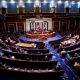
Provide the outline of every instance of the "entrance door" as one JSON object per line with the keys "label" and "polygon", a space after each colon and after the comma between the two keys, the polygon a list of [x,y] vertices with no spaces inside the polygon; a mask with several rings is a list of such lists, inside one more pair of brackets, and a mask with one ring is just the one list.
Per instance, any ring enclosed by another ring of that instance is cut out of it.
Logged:
{"label": "entrance door", "polygon": [[15,24],[8,24],[8,32],[12,33],[16,31],[16,27]]}

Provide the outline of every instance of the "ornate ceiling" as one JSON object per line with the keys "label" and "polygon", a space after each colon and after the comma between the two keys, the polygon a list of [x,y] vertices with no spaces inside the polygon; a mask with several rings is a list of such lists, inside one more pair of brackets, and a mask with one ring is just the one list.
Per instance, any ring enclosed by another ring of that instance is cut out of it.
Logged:
{"label": "ornate ceiling", "polygon": [[[63,1],[80,1],[80,0],[60,0]],[[40,0],[38,0],[42,2],[45,0]],[[37,0],[30,0],[34,2],[35,1]],[[25,2],[29,0],[23,0]],[[50,2],[48,1],[52,1],[50,0],[46,0],[46,1]],[[60,1],[58,0],[53,0],[54,1]],[[21,1],[19,0],[14,0],[17,1]],[[5,1],[9,1],[11,0],[7,0]]]}

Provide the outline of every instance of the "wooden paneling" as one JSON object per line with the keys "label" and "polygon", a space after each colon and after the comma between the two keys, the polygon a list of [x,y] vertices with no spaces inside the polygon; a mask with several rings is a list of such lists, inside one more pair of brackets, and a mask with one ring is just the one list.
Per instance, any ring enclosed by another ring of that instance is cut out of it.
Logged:
{"label": "wooden paneling", "polygon": [[20,7],[17,9],[17,13],[22,14],[24,13],[25,9],[23,7]]}
{"label": "wooden paneling", "polygon": [[19,23],[18,21],[17,25],[18,29],[18,32],[23,32],[24,30],[24,23]]}
{"label": "wooden paneling", "polygon": [[[8,31],[7,27],[8,29],[7,25],[8,26],[7,24],[11,23],[12,25],[14,22],[14,26],[16,26],[16,29],[14,29],[20,32],[21,31],[25,31],[24,28],[24,21],[25,23],[26,19],[31,18],[36,18],[36,15],[39,15],[41,19],[42,18],[44,17],[45,18],[52,18],[53,22],[53,30],[55,31],[59,31],[64,32],[62,31],[66,32],[69,31],[67,32],[74,31],[72,32],[79,30],[80,28],[79,24],[80,20],[80,14],[78,13],[74,14],[72,13],[68,13],[66,10],[66,13],[21,13],[23,12],[16,14],[5,14],[7,15],[3,14],[0,19],[1,24],[2,22],[5,23],[6,27],[7,32]],[[66,29],[63,28],[67,25]],[[2,17],[4,17],[3,21],[2,18]]]}
{"label": "wooden paneling", "polygon": [[7,13],[7,9],[5,8],[1,8],[1,12],[2,14],[6,14]]}
{"label": "wooden paneling", "polygon": [[9,32],[13,33],[16,29],[16,23],[6,23],[6,30]]}
{"label": "wooden paneling", "polygon": [[34,12],[36,13],[40,13],[41,12],[40,7],[39,8],[38,6],[34,8]]}
{"label": "wooden paneling", "polygon": [[69,13],[69,7],[67,7],[64,9],[65,13]]}

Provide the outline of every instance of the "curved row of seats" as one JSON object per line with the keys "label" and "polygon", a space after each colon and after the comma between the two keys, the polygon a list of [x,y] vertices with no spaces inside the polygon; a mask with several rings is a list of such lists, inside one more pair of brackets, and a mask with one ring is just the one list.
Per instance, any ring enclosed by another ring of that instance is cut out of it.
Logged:
{"label": "curved row of seats", "polygon": [[[65,38],[64,40],[52,41],[52,44],[50,44],[54,46],[55,49],[55,47],[54,45],[55,45],[59,46],[57,47],[56,48],[57,48],[57,52],[59,52],[59,54],[60,54],[62,58],[64,58],[67,63],[71,68],[72,66],[73,71],[74,69],[75,74],[77,74],[80,78],[80,73],[79,75],[80,71],[80,41],[79,36],[76,42],[74,43],[70,43],[66,45],[61,45],[60,46],[61,42],[67,41],[66,42],[74,37],[75,36],[71,37],[67,39]],[[67,54],[68,58],[66,56]],[[69,55],[70,55],[70,56],[69,57]]]}
{"label": "curved row of seats", "polygon": [[25,68],[30,69],[34,68],[32,69],[47,69],[45,68],[50,69],[51,69],[57,65],[57,61],[40,61],[26,60],[14,59],[3,56],[4,57],[0,57],[0,62],[2,63],[6,63],[6,64],[11,66]]}
{"label": "curved row of seats", "polygon": [[[40,76],[39,78],[40,75],[42,80],[43,78],[43,77],[47,79],[49,77],[53,79],[55,78],[55,80],[59,80],[57,79],[60,78],[62,75],[63,77],[64,71],[60,66],[61,65],[58,65],[57,61],[53,55],[49,50],[50,49],[45,48],[45,44],[43,49],[43,46],[42,48],[43,44],[42,42],[42,46],[39,42],[37,42],[38,46],[38,49],[37,47],[35,48],[28,48],[20,47],[18,46],[19,49],[16,49],[16,46],[10,46],[9,44],[8,48],[12,49],[10,50],[9,50],[6,48],[1,48],[1,52],[4,54],[0,56],[0,72],[5,74],[5,73],[9,74],[7,73],[11,74],[9,75],[14,74],[13,76],[17,76],[15,75],[20,76],[18,75],[22,76],[22,75],[27,78],[33,79],[37,77],[38,79],[39,80]],[[18,51],[20,49],[23,51]],[[34,78],[32,77],[33,75],[34,77]],[[31,43],[30,41],[29,43]]]}
{"label": "curved row of seats", "polygon": [[51,70],[45,69],[47,70],[40,70],[42,69],[37,70],[31,69],[33,70],[28,70],[25,68],[26,69],[14,68],[15,67],[11,68],[10,67],[4,68],[2,65],[3,68],[0,67],[0,73],[1,71],[0,75],[4,74],[2,75],[9,77],[10,80],[10,76],[12,80],[16,79],[14,80],[22,79],[27,80],[25,79],[34,80],[32,79],[36,80],[40,80],[44,79],[45,80],[49,80],[47,79],[51,80],[56,79],[54,80],[59,80],[59,77],[63,75],[64,71],[62,70],[55,70],[57,71],[53,70]]}
{"label": "curved row of seats", "polygon": [[68,51],[73,50],[76,48],[78,48],[80,45],[80,41],[79,41],[74,44],[68,45],[67,47],[67,45],[59,48],[58,51],[59,52],[64,49]]}
{"label": "curved row of seats", "polygon": [[41,54],[37,53],[39,54],[29,53],[28,52],[24,53],[13,52],[3,49],[2,48],[2,52],[3,52],[5,56],[13,56],[18,59],[27,60],[27,59],[30,60],[30,59],[35,60],[42,60],[40,61],[45,60],[50,60],[48,59],[52,58],[53,53],[52,55],[52,53],[48,53],[44,54],[43,53]]}

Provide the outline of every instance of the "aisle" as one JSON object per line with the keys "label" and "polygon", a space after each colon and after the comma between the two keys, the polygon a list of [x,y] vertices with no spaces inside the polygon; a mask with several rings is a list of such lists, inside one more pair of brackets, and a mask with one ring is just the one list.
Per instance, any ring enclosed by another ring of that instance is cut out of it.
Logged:
{"label": "aisle", "polygon": [[[53,38],[49,38],[43,42],[46,44],[44,45],[48,47],[47,48],[51,51],[58,61],[58,62],[61,66],[67,75],[68,78],[64,79],[61,80],[80,80],[74,73],[72,70],[62,59],[54,49],[49,43],[49,41],[52,41],[61,39],[62,37],[60,34],[56,33],[56,34]],[[19,39],[20,41],[20,39],[25,41],[29,40],[34,41],[40,41],[37,39],[30,39],[25,37],[27,36],[20,36]]]}
{"label": "aisle", "polygon": [[[49,40],[44,41],[45,44],[50,51],[50,52],[52,52],[54,56],[56,57],[56,59],[57,59],[58,63],[60,64],[64,71],[65,71],[66,74],[67,74],[67,78],[65,79],[64,80],[79,80],[79,78],[74,73],[71,68],[62,60],[62,58],[58,55],[59,53],[56,52],[53,47],[49,44]],[[62,38],[61,36],[58,35],[58,36],[57,35],[54,38],[57,38],[53,40],[58,40],[58,39]],[[63,80],[63,79],[62,80]]]}

